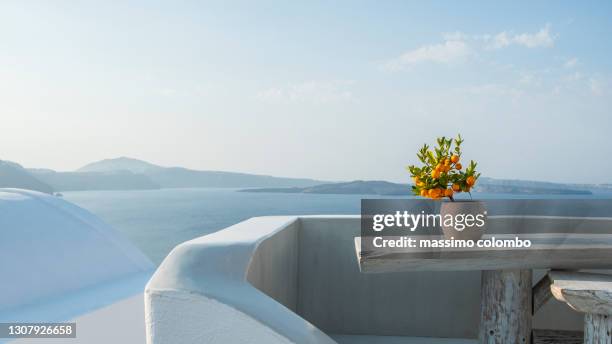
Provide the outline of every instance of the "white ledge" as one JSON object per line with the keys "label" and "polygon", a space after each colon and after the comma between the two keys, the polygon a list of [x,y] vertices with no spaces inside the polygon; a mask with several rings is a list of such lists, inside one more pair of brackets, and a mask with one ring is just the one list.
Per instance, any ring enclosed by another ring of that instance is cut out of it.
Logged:
{"label": "white ledge", "polygon": [[218,232],[183,243],[176,247],[163,262],[147,285],[145,291],[145,312],[148,343],[176,343],[212,342],[235,343],[245,342],[272,343],[335,343],[331,338],[292,311],[259,290],[247,281],[248,270],[258,246],[266,239],[291,226],[298,226],[298,217],[279,216],[253,218]]}

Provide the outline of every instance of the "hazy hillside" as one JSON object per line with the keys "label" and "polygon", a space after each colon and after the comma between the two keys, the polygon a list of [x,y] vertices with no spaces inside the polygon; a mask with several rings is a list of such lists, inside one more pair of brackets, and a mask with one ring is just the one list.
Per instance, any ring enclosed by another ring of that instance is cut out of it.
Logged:
{"label": "hazy hillside", "polygon": [[490,188],[494,187],[498,189],[509,188],[523,188],[527,189],[548,191],[559,190],[566,190],[568,189],[576,191],[607,191],[612,190],[612,185],[608,184],[575,184],[571,183],[569,184],[526,180],[504,179],[497,179],[485,177],[481,177],[479,181],[479,185],[486,185]]}
{"label": "hazy hillside", "polygon": [[[212,187],[250,188],[242,191],[255,192],[339,194],[404,195],[411,195],[410,185],[393,183],[384,181],[358,181],[334,183],[327,183],[310,179],[277,177],[242,173],[217,171],[201,171],[178,167],[162,167],[145,161],[124,157],[113,159],[107,159],[91,163],[74,172],[58,172],[47,169],[32,169],[26,170],[17,164],[0,160],[0,187],[13,187],[31,189],[51,193],[55,190],[60,191],[93,190],[136,190],[166,188]],[[609,185],[567,184],[518,180],[506,180],[481,177],[474,190],[478,192],[516,194],[558,194],[585,195],[612,189]]]}
{"label": "hazy hillside", "polygon": [[140,160],[122,157],[115,159],[108,159],[88,164],[76,171],[81,172],[96,172],[129,171],[135,173],[142,173],[151,179],[151,181],[164,188],[210,187],[303,187],[315,185],[323,183],[323,182],[310,179],[288,178],[232,172],[214,171],[203,171],[195,170],[179,167],[162,167]]}
{"label": "hazy hillside", "polygon": [[93,190],[129,190],[160,189],[159,185],[154,182],[148,177],[142,174],[137,174],[127,171],[105,172],[59,172],[48,170],[30,170],[33,175],[39,179],[52,186],[55,190],[62,191]]}
{"label": "hazy hillside", "polygon": [[567,187],[541,187],[535,186],[515,185],[507,184],[483,183],[474,187],[474,191],[478,192],[491,193],[517,194],[546,195],[590,195],[593,193],[589,190],[581,189],[575,189]]}
{"label": "hazy hillside", "polygon": [[286,193],[303,193],[326,194],[362,194],[385,195],[412,195],[410,186],[406,184],[399,184],[383,181],[351,181],[353,182],[333,183],[325,184],[301,188],[297,187],[291,188],[269,188],[247,189],[240,191],[247,192],[263,192]]}
{"label": "hazy hillside", "polygon": [[[354,181],[343,183],[332,183],[301,188],[297,187],[291,188],[268,188],[246,189],[240,191],[247,192],[297,193],[336,194],[356,194],[389,196],[392,195],[412,195],[411,186],[407,184],[400,184],[381,181]],[[488,178],[483,179],[474,190],[478,192],[517,194],[557,194],[588,195],[592,193],[587,190],[575,189],[564,187],[562,183],[554,187],[550,185],[546,187],[539,186],[538,182],[526,182],[527,185],[520,185],[519,180],[514,184],[504,182],[497,185],[496,180]]]}
{"label": "hazy hillside", "polygon": [[165,168],[141,160],[124,157],[112,159],[106,159],[88,164],[78,169],[76,172],[114,172],[123,170],[138,174],[142,174],[156,170],[164,169]]}
{"label": "hazy hillside", "polygon": [[0,188],[18,188],[38,191],[48,193],[53,193],[54,189],[49,185],[39,180],[31,174],[20,165],[12,162],[4,161],[0,160]]}
{"label": "hazy hillside", "polygon": [[497,179],[485,177],[481,177],[479,180],[479,185],[494,185],[502,187],[504,186],[515,187],[525,187],[541,189],[565,189],[572,186],[571,184],[555,183],[551,182],[533,181],[525,180],[503,179]]}

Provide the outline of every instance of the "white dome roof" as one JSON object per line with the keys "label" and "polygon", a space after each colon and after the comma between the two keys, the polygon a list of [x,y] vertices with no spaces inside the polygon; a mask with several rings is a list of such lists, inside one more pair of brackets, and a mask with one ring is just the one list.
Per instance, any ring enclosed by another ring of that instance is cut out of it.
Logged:
{"label": "white dome roof", "polygon": [[0,189],[0,280],[0,313],[27,305],[38,305],[66,295],[73,295],[76,291],[126,278],[153,269],[153,264],[137,249],[108,225],[89,212],[57,197],[41,193],[17,189]]}

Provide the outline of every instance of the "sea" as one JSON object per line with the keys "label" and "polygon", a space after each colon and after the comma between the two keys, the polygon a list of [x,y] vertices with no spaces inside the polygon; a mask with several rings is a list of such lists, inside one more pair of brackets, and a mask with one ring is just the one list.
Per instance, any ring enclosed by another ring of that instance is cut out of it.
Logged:
{"label": "sea", "polygon": [[[382,196],[351,194],[266,193],[242,192],[238,189],[218,188],[194,188],[190,189],[175,189],[112,191],[80,191],[63,193],[64,199],[90,211],[112,226],[126,237],[156,264],[160,263],[173,247],[184,241],[209,234],[255,216],[278,215],[299,215],[328,214],[347,215],[360,213],[361,199],[372,198],[411,198],[406,196]],[[612,192],[602,192],[591,195],[527,195],[474,193],[473,198],[481,199],[612,199]]]}

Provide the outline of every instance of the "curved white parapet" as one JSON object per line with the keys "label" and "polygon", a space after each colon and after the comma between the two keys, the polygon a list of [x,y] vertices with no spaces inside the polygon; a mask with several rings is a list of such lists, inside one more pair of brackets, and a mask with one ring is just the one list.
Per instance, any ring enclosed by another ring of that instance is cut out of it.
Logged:
{"label": "curved white parapet", "polygon": [[[183,243],[175,248],[163,262],[147,285],[145,291],[145,313],[148,344],[210,343],[335,343],[331,338],[294,312],[297,300],[297,248],[299,220],[295,217],[260,217],[250,219],[221,231]],[[282,240],[273,241],[266,257],[258,257],[258,249],[265,241],[274,236],[285,236]],[[267,289],[266,295],[252,284],[260,284],[259,288]],[[255,270],[257,276],[249,277],[249,273]],[[264,285],[272,280],[275,285]]]}

